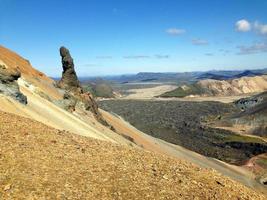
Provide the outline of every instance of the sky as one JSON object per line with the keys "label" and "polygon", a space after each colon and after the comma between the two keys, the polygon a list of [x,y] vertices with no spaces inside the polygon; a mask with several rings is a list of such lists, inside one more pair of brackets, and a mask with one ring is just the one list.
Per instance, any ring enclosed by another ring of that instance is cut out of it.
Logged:
{"label": "sky", "polygon": [[61,76],[61,59],[59,53],[60,46],[65,46],[70,50],[79,76],[92,76],[126,74],[142,72],[174,72],[220,70],[234,70],[263,68],[267,67],[267,0],[261,0],[161,0],[37,0],[0,0],[0,44],[18,53],[30,61],[34,67],[50,76],[56,77]]}

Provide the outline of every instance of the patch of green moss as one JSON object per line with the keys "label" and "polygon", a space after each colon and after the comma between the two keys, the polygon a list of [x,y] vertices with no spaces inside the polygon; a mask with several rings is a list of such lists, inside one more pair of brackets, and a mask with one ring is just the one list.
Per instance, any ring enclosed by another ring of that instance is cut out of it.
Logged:
{"label": "patch of green moss", "polygon": [[237,142],[252,143],[266,143],[261,139],[253,137],[245,136],[234,134],[232,134],[225,137],[225,142]]}
{"label": "patch of green moss", "polygon": [[198,95],[202,93],[200,88],[197,85],[193,84],[191,85],[187,85],[186,87],[188,88],[184,89],[184,88],[180,86],[177,88],[171,91],[165,93],[159,96],[162,97],[175,97],[182,98],[189,95]]}
{"label": "patch of green moss", "polygon": [[267,169],[267,159],[263,158],[260,158],[256,160],[256,163],[265,169]]}

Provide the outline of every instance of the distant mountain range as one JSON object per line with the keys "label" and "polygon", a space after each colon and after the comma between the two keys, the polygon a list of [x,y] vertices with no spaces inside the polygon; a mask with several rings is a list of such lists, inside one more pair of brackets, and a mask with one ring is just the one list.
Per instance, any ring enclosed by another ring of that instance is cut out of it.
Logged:
{"label": "distant mountain range", "polygon": [[[260,75],[267,74],[267,68],[263,68],[265,69],[247,70],[226,70],[228,71],[220,70],[214,70],[203,72],[195,71],[197,72],[192,72],[170,73],[167,72],[165,73],[145,72],[141,72],[136,74],[125,75],[109,76],[101,76],[102,79],[105,80],[119,83],[123,84],[139,82],[160,82],[183,83],[190,83],[205,79],[223,80],[227,80],[236,78],[240,78],[246,76],[250,77]],[[81,77],[80,79],[83,83],[83,81],[94,80],[98,79],[99,77]]]}

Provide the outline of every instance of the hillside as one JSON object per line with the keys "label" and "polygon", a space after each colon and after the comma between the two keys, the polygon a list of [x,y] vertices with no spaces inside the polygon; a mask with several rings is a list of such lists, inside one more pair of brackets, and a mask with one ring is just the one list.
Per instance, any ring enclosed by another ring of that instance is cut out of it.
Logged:
{"label": "hillside", "polygon": [[234,79],[226,81],[210,80],[209,79],[200,81],[196,84],[203,90],[206,95],[215,95],[224,96],[229,95],[227,96],[249,93],[253,93],[262,92],[266,90],[267,90],[267,75],[261,75],[263,76],[248,77],[244,77],[236,79]]}
{"label": "hillside", "polygon": [[30,88],[36,90],[36,92],[40,93],[49,94],[50,98],[54,99],[58,99],[62,98],[62,94],[54,87],[54,81],[48,77],[43,73],[35,69],[31,66],[30,61],[23,58],[21,56],[14,52],[0,45],[0,63],[2,63],[9,68],[13,69],[17,69],[20,71],[22,79],[35,86],[35,87]]}
{"label": "hillside", "polygon": [[113,98],[115,97],[115,93],[111,85],[112,84],[107,81],[105,81],[101,79],[99,79],[92,81],[88,81],[82,82],[83,89],[86,91],[91,92],[94,97],[107,98]]}
{"label": "hillside", "polygon": [[40,123],[14,115],[0,112],[0,135],[1,141],[0,164],[1,180],[0,195],[2,199],[62,199],[66,198],[71,199],[156,199],[160,198],[169,199],[264,199],[264,197],[245,187],[240,184],[222,176],[212,170],[202,169],[184,161],[173,159],[168,157],[134,148],[114,144],[97,140],[95,140],[50,128]]}
{"label": "hillside", "polygon": [[172,91],[167,92],[160,95],[160,97],[176,97],[197,96],[231,96],[257,93],[262,92],[267,90],[267,75],[255,76],[252,77],[248,76],[243,76],[244,75],[248,75],[248,72],[244,72],[242,76],[241,78],[237,78],[226,80],[205,79],[195,82],[197,83],[188,84],[180,86]]}
{"label": "hillside", "polygon": [[[66,68],[59,82],[54,81],[36,70],[23,58],[11,51],[5,48],[0,48],[0,62],[1,66],[0,75],[0,111],[7,112],[3,114],[3,122],[0,123],[1,134],[9,133],[19,134],[20,129],[26,132],[26,135],[31,132],[40,134],[43,133],[47,134],[56,129],[56,133],[61,134],[59,140],[65,141],[68,137],[68,134],[78,137],[85,136],[92,139],[86,139],[94,142],[93,138],[98,140],[104,146],[106,145],[105,153],[99,155],[103,158],[112,157],[108,150],[123,144],[126,149],[139,146],[143,149],[162,154],[166,156],[171,156],[177,159],[175,162],[184,162],[180,159],[188,160],[204,168],[212,168],[218,170],[220,173],[259,191],[265,191],[264,186],[259,184],[251,173],[241,167],[231,165],[209,158],[200,155],[176,145],[172,145],[149,136],[126,123],[122,118],[115,117],[110,114],[99,109],[92,95],[81,88],[79,81],[73,73],[74,69],[74,64],[69,51],[64,47],[60,53],[62,61],[63,69]],[[23,145],[27,143],[32,150],[36,150],[38,155],[44,158],[47,156],[55,156],[50,154],[50,150],[40,153],[43,149],[31,147],[42,141],[47,148],[51,148],[51,143],[44,138],[41,138],[37,141],[33,140],[27,141],[21,145],[17,145],[15,140],[9,140],[5,138],[2,144],[21,148],[19,153],[24,155]],[[32,157],[28,157],[20,164],[22,157],[17,157],[12,162],[18,162],[18,167],[25,166],[24,162],[31,162]],[[83,160],[76,160],[71,158],[73,162],[68,164],[76,168],[80,165],[84,169],[81,163],[86,162]],[[27,101],[20,102],[17,98],[17,94],[23,95]],[[93,146],[97,149],[89,149],[96,155],[102,146]],[[5,191],[14,186],[6,182]],[[0,147],[1,151],[0,156],[7,152],[4,147]],[[52,187],[55,183],[48,180],[45,184]],[[151,189],[152,193],[158,192],[157,188]],[[42,159],[42,161],[47,163],[51,160]],[[33,122],[34,120],[46,125],[35,125],[41,123]],[[7,137],[19,138],[10,134]],[[116,169],[112,168],[112,173],[115,173]],[[96,163],[92,168],[99,167]],[[130,159],[127,154],[124,159]],[[69,174],[72,181],[75,178]],[[4,177],[12,177],[12,171],[10,175]],[[0,169],[1,175],[5,173]],[[58,148],[55,152],[61,152]],[[63,152],[58,158],[62,158]],[[22,72],[18,67],[23,68]],[[12,122],[11,118],[17,121]],[[130,156],[134,158],[135,154]],[[6,114],[12,113],[16,115]],[[140,150],[136,152],[144,152]],[[34,171],[38,174],[38,170]],[[18,184],[22,184],[20,180]],[[11,151],[15,149],[10,148]],[[48,169],[46,172],[50,173]]]}
{"label": "hillside", "polygon": [[[4,67],[0,73],[2,75],[6,70],[19,70],[21,76],[17,81],[13,81],[12,84],[17,84],[16,87],[19,87],[19,92],[27,97],[27,104],[25,105],[21,104],[12,96],[5,94],[0,88],[0,101],[1,105],[0,110],[13,113],[33,119],[58,129],[65,130],[81,135],[88,136],[99,139],[122,143],[129,143],[128,141],[112,131],[110,128],[99,123],[94,115],[95,115],[90,109],[86,110],[85,108],[85,103],[90,102],[89,108],[93,107],[91,104],[90,95],[88,99],[81,99],[78,94],[71,95],[67,90],[56,87],[56,82],[32,67],[29,62],[17,54],[3,47],[0,47],[0,61]],[[0,86],[6,89],[11,92],[13,85],[7,84],[5,80],[0,80]],[[10,76],[5,77],[5,78],[9,78],[13,76],[11,73]],[[74,107],[74,110],[69,109]]]}

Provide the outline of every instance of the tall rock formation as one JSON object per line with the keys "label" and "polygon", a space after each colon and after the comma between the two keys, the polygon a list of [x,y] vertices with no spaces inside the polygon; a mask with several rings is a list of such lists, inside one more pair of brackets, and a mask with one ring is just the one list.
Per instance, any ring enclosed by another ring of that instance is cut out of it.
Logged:
{"label": "tall rock formation", "polygon": [[62,73],[62,77],[58,84],[59,87],[68,90],[73,91],[73,92],[81,89],[81,87],[77,76],[74,67],[74,63],[72,58],[68,49],[64,47],[61,47],[60,49],[60,53],[62,61],[63,72]]}
{"label": "tall rock formation", "polygon": [[101,123],[106,126],[110,126],[109,125],[104,119],[98,109],[98,106],[92,95],[88,92],[84,92],[78,79],[74,66],[73,58],[72,58],[68,49],[64,47],[60,47],[60,53],[62,60],[62,69],[63,67],[62,77],[60,81],[58,82],[57,86],[60,88],[65,90],[66,92],[64,96],[65,102],[68,102],[66,108],[70,111],[75,111],[76,107],[81,105],[82,104],[83,109],[88,110],[86,111],[91,111],[97,120]]}
{"label": "tall rock formation", "polygon": [[8,68],[6,65],[2,64],[0,64],[0,95],[1,93],[3,94],[11,97],[20,102],[20,103],[27,104],[27,97],[21,93],[17,81],[21,76],[21,74],[19,70],[17,68],[16,70]]}

